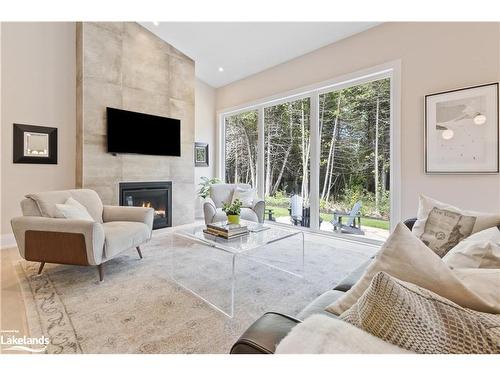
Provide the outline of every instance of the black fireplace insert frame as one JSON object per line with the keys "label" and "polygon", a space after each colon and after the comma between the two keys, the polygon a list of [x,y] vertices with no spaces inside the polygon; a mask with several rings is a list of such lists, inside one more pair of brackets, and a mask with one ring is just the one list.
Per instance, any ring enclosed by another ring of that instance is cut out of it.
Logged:
{"label": "black fireplace insert frame", "polygon": [[133,191],[142,190],[146,191],[149,190],[167,190],[167,199],[166,216],[164,220],[160,219],[156,219],[153,223],[153,229],[157,229],[172,226],[172,181],[156,181],[152,182],[119,182],[119,206],[125,206],[125,196],[128,191],[135,190]]}

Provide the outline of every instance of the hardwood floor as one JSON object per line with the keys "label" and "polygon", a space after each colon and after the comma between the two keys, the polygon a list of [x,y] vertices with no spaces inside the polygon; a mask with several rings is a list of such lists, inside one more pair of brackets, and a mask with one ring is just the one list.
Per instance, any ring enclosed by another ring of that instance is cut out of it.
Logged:
{"label": "hardwood floor", "polygon": [[[0,283],[0,330],[5,331],[9,331],[14,330],[18,331],[15,335],[21,337],[24,335],[29,336],[29,328],[27,323],[26,312],[20,285],[15,269],[16,264],[21,258],[18,253],[17,248],[0,249],[0,270],[1,274]],[[8,352],[11,354],[17,352]],[[1,346],[0,351],[1,354]]]}

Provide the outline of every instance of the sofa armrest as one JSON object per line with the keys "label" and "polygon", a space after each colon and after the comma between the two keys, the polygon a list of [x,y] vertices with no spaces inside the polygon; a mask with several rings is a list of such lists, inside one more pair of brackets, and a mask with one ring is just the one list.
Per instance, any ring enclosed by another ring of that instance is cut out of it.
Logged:
{"label": "sofa armrest", "polygon": [[404,223],[408,228],[408,229],[412,230],[412,229],[414,225],[417,220],[417,218],[409,218],[404,221]]}
{"label": "sofa armrest", "polygon": [[256,214],[258,218],[259,223],[263,223],[264,221],[265,205],[265,201],[263,200],[256,200],[256,201],[253,206],[252,209]]}
{"label": "sofa armrest", "polygon": [[104,205],[103,212],[103,222],[120,221],[127,221],[140,222],[146,224],[150,230],[152,230],[154,215],[154,209],[145,207],[136,207],[118,206]]}
{"label": "sofa armrest", "polygon": [[[21,217],[16,217],[11,220],[11,224],[20,254],[25,259],[29,260],[44,261],[41,259],[29,259],[30,255],[26,253],[26,232],[30,231],[41,232],[67,233],[72,234],[82,234],[85,241],[86,258],[89,265],[97,265],[101,263],[103,254],[105,237],[103,228],[101,224],[93,221],[85,220],[39,217],[37,216],[23,216]],[[64,238],[54,241],[60,241],[59,246],[70,252],[74,249],[67,248]]]}
{"label": "sofa armrest", "polygon": [[273,354],[280,341],[301,321],[292,317],[283,314],[272,312],[267,312],[250,326],[242,335],[232,347],[230,353],[233,354]]}
{"label": "sofa armrest", "polygon": [[203,207],[205,223],[206,224],[212,223],[212,220],[216,213],[216,206],[214,202],[211,198],[207,197],[204,202]]}

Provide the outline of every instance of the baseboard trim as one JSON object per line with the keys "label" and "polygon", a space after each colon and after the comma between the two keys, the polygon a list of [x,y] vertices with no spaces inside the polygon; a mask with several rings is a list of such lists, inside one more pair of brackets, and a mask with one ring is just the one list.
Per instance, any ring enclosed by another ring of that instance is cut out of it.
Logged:
{"label": "baseboard trim", "polygon": [[10,233],[12,234],[6,234],[0,235],[0,249],[3,249],[15,247],[17,246],[14,234]]}

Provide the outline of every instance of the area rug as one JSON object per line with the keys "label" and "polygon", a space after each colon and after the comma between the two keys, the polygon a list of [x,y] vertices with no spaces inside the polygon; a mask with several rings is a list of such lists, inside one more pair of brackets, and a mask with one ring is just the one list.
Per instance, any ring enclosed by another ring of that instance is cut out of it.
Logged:
{"label": "area rug", "polygon": [[[314,235],[306,235],[305,248],[305,271],[303,279],[248,259],[238,260],[235,310],[233,319],[224,315],[182,287],[172,279],[172,257],[175,253],[175,270],[183,272],[183,276],[199,282],[203,289],[203,277],[210,277],[211,282],[202,293],[212,299],[228,291],[227,262],[217,259],[210,267],[204,268],[211,256],[198,246],[196,251],[189,241],[172,241],[172,232],[154,234],[152,241],[142,247],[143,259],[138,258],[135,248],[106,263],[104,281],[99,283],[96,267],[79,267],[47,264],[41,275],[37,275],[38,263],[21,261],[17,268],[22,287],[31,335],[44,335],[50,339],[46,353],[228,353],[232,345],[250,324],[267,311],[275,311],[295,315],[316,297],[331,288],[350,272],[376,252],[376,247]],[[294,239],[287,243],[276,243],[277,252],[289,253],[291,248],[301,245]],[[194,260],[199,267],[185,266]]]}

